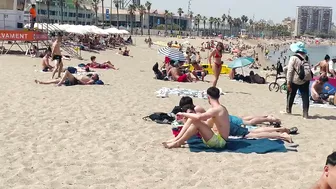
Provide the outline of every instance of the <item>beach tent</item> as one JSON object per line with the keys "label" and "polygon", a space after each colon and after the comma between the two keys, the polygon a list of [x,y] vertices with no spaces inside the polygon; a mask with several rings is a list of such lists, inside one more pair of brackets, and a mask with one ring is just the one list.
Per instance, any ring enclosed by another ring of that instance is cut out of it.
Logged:
{"label": "beach tent", "polygon": [[124,29],[120,30],[120,34],[128,34],[130,33],[126,30],[122,30]]}
{"label": "beach tent", "polygon": [[120,34],[120,30],[119,30],[116,28],[109,28],[104,31],[108,32],[110,34]]}

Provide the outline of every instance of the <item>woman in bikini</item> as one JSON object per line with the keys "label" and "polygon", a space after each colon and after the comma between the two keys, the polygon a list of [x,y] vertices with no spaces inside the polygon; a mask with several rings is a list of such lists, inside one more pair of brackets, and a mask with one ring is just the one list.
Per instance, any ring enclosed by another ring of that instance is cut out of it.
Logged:
{"label": "woman in bikini", "polygon": [[[215,78],[215,79],[212,86],[215,87],[216,87],[222,67],[222,60],[221,62],[222,55],[224,48],[224,47],[223,43],[219,42],[218,43],[215,50],[210,54],[209,59],[209,63],[211,68],[212,68]],[[212,58],[214,58],[214,62],[212,64]]]}

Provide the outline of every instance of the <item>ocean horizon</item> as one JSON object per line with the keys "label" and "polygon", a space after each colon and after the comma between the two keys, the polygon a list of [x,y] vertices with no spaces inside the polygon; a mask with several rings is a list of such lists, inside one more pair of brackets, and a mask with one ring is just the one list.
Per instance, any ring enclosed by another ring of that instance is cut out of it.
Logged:
{"label": "ocean horizon", "polygon": [[[336,58],[336,46],[323,45],[320,46],[312,46],[308,48],[307,47],[308,54],[310,61],[311,64],[314,65],[324,59],[325,55],[327,55],[327,54],[332,58]],[[270,60],[271,64],[275,64],[280,56],[280,52],[276,52],[275,55],[271,50],[270,54],[271,56]],[[290,56],[294,54],[289,49],[286,54],[283,55],[287,57],[286,66],[288,62],[288,56]],[[283,59],[281,59],[282,64],[283,63]]]}

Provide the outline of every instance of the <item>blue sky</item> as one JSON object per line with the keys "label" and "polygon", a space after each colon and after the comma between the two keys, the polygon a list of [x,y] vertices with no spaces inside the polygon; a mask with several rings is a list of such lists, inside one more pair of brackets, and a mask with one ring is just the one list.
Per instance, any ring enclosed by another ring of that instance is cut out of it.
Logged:
{"label": "blue sky", "polygon": [[[200,14],[209,17],[211,16],[216,17],[221,17],[222,14],[227,14],[230,7],[231,11],[231,15],[234,17],[239,17],[244,14],[250,18],[252,18],[255,14],[255,20],[263,19],[267,20],[271,19],[276,23],[281,22],[282,19],[288,16],[295,17],[296,11],[296,6],[329,6],[333,7],[333,22],[336,22],[336,0],[191,0],[191,10],[196,14]],[[149,0],[152,4],[153,9],[164,10],[168,10],[176,13],[178,8],[182,8],[186,13],[188,6],[188,0]],[[146,0],[141,0],[141,4],[145,4]]]}

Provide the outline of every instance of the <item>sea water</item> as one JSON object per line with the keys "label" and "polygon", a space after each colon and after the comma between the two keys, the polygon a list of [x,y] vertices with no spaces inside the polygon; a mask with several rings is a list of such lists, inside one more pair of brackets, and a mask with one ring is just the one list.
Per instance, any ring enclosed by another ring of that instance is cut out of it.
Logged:
{"label": "sea water", "polygon": [[[315,46],[307,48],[309,59],[311,64],[314,65],[324,59],[325,55],[327,55],[327,54],[332,58],[336,58],[336,46]],[[280,52],[279,51],[274,53],[274,51],[270,51],[270,58],[271,64],[276,64],[277,61],[280,56]],[[287,65],[289,58],[289,56],[293,55],[295,53],[291,52],[288,48],[287,53],[283,54],[283,56],[287,56],[287,59],[285,64]],[[285,62],[284,61],[283,58],[280,58],[281,63]]]}

